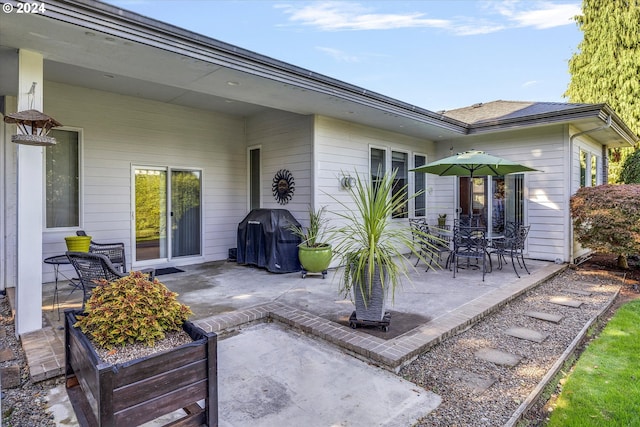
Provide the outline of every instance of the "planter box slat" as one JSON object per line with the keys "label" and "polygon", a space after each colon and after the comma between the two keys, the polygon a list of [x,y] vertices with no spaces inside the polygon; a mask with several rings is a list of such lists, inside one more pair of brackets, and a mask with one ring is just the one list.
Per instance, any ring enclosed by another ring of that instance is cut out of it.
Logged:
{"label": "planter box slat", "polygon": [[[67,386],[68,394],[81,426],[113,427],[138,425],[185,407],[186,416],[169,424],[173,426],[218,426],[217,366],[217,337],[215,333],[208,333],[186,321],[182,328],[196,341],[170,350],[123,364],[113,365],[99,361],[90,341],[81,331],[71,326],[75,323],[78,311],[66,310],[65,315],[65,345]],[[204,409],[196,403],[204,399]]]}
{"label": "planter box slat", "polygon": [[137,382],[141,379],[157,375],[180,367],[187,363],[199,360],[206,360],[205,348],[202,341],[197,341],[172,350],[156,354],[151,357],[142,358],[134,362],[128,362],[117,366],[122,375],[118,375],[118,381],[113,385],[117,388],[125,386],[131,383]]}
{"label": "planter box slat", "polygon": [[166,427],[201,427],[203,424],[206,425],[206,419],[205,415],[203,410],[203,412],[196,414],[189,415],[181,419],[171,423],[167,424],[166,423]]}
{"label": "planter box slat", "polygon": [[95,411],[89,404],[80,385],[76,383],[77,384],[71,386],[67,385],[67,393],[75,413],[78,425],[83,427],[90,426],[95,426],[99,425],[95,415]]}
{"label": "planter box slat", "polygon": [[[160,374],[146,379],[142,379],[136,383],[119,388],[115,388],[113,392],[114,398],[113,408],[116,412],[128,407],[136,405],[142,401],[152,399],[161,395],[163,390],[170,386],[174,388],[182,387],[207,378],[207,368],[205,359],[172,370],[164,374]],[[199,396],[192,396],[196,400],[206,397],[206,390],[202,390]]]}
{"label": "planter box slat", "polygon": [[115,413],[116,425],[128,426],[137,425],[153,420],[158,417],[150,415],[158,412],[161,407],[163,410],[170,409],[169,413],[182,408],[190,406],[194,401],[194,395],[198,394],[202,395],[204,390],[206,390],[206,380],[201,381],[201,382],[177,389],[156,398],[148,400],[135,406],[131,406]]}

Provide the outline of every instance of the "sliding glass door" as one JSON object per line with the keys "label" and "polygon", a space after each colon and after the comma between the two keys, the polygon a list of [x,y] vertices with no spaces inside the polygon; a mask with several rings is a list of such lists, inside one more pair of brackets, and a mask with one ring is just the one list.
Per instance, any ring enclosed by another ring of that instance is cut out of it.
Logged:
{"label": "sliding glass door", "polygon": [[176,257],[200,255],[201,223],[201,172],[192,170],[171,170],[171,233],[172,251],[171,256]]}
{"label": "sliding glass door", "polygon": [[135,245],[134,261],[160,260],[186,256],[201,255],[201,171],[151,167],[134,167],[134,189],[135,209],[134,213]]}

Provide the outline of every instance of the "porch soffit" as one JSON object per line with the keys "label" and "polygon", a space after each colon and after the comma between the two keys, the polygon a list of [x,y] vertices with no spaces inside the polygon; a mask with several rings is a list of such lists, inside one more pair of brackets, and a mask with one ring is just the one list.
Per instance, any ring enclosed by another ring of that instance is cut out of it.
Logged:
{"label": "porch soffit", "polygon": [[[603,124],[601,106],[585,105],[584,110],[577,110],[568,104],[557,104],[555,110],[549,110],[551,103],[508,103],[504,101],[489,104],[494,113],[503,108],[508,116],[510,109],[532,109],[532,114],[488,118],[480,116],[470,107],[437,114],[316,73],[105,4],[92,1],[47,1],[47,14],[0,14],[0,54],[6,59],[8,49],[27,49],[42,53],[45,59],[45,79],[75,85],[239,116],[248,117],[270,108],[306,115],[317,114],[362,124],[434,141],[447,140],[470,134],[477,134],[570,122],[582,131]],[[612,127],[595,134],[609,145],[630,144],[638,140],[615,115]],[[4,60],[0,65],[0,74],[3,78],[13,72],[14,64]],[[0,95],[16,95],[8,92],[6,83],[0,85]],[[539,111],[535,104],[548,106],[546,111]]]}
{"label": "porch soffit", "polygon": [[220,42],[104,4],[90,1],[52,1],[47,3],[47,14],[0,14],[0,44],[6,48],[31,50],[42,53],[45,59],[45,79],[75,85],[241,116],[250,116],[266,109],[271,108],[302,114],[317,114],[363,124],[435,141],[466,134],[466,124],[439,116],[435,113],[323,76]]}

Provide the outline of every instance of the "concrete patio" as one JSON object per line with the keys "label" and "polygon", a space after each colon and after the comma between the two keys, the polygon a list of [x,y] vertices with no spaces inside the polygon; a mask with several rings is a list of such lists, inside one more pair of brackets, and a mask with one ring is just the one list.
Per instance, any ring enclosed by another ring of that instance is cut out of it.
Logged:
{"label": "concrete patio", "polygon": [[[203,329],[219,333],[219,348],[224,350],[219,361],[222,370],[222,362],[227,356],[230,364],[234,357],[228,354],[225,346],[252,345],[233,340],[251,336],[257,351],[269,346],[274,332],[284,344],[285,339],[270,327],[255,330],[260,323],[273,322],[280,330],[296,333],[292,341],[304,346],[289,344],[290,350],[300,354],[315,346],[333,352],[330,358],[347,357],[348,363],[358,363],[354,356],[378,367],[369,367],[383,377],[397,371],[431,346],[467,327],[529,289],[561,271],[564,266],[546,262],[527,260],[530,276],[523,269],[519,280],[510,264],[501,270],[495,269],[483,281],[481,272],[472,268],[459,271],[454,280],[449,270],[426,270],[422,263],[396,293],[394,302],[386,308],[391,311],[391,322],[388,333],[376,328],[349,328],[348,320],[354,305],[338,293],[340,271],[330,271],[326,278],[310,275],[303,279],[299,273],[273,274],[260,269],[229,262],[219,262],[180,267],[184,271],[157,277],[166,286],[179,294],[179,300],[190,306],[194,313],[192,320]],[[38,381],[62,375],[64,371],[63,320],[58,321],[58,307],[53,305],[53,283],[43,285],[43,308],[46,327],[22,337],[33,380]],[[437,406],[438,397],[429,392],[420,396],[430,403],[405,396],[403,402],[421,409],[412,417],[414,421]],[[79,307],[81,296],[79,290],[69,294],[71,288],[64,282],[59,284],[61,315],[65,308]],[[329,376],[338,379],[341,373],[335,372]],[[225,404],[221,395],[221,411]],[[254,353],[245,347],[244,353]],[[329,375],[321,372],[319,378]],[[370,372],[361,375],[372,377]],[[244,425],[240,422],[227,425]],[[408,420],[400,425],[412,423]],[[405,412],[412,414],[408,407]]]}

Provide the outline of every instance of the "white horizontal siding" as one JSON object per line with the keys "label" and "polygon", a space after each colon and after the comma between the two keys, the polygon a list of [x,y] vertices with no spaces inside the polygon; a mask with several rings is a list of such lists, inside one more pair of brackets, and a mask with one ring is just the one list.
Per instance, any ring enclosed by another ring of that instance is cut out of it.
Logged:
{"label": "white horizontal siding", "polygon": [[[273,209],[285,209],[291,212],[294,217],[303,224],[307,224],[309,206],[312,204],[312,132],[312,117],[278,111],[271,111],[252,117],[247,122],[247,146],[261,146],[261,165],[262,169],[261,184],[261,207]],[[272,191],[273,178],[280,169],[288,170],[294,178],[295,188],[292,199],[285,205],[279,204],[274,197]]]}
{"label": "white horizontal siding", "polygon": [[[315,168],[317,173],[314,198],[316,202],[316,207],[327,206],[332,210],[342,210],[338,202],[350,205],[351,199],[350,192],[341,186],[341,178],[346,175],[354,177],[357,173],[364,179],[368,179],[369,167],[369,150],[371,146],[389,148],[393,150],[410,152],[410,157],[413,153],[428,154],[433,151],[433,143],[428,141],[378,129],[317,115],[315,119],[314,144]],[[413,174],[409,173],[410,181]]]}
{"label": "white horizontal siding", "polygon": [[[229,247],[235,247],[237,225],[246,213],[246,150],[243,119],[215,113],[50,82],[45,83],[45,111],[62,123],[82,130],[82,184],[83,206],[82,227],[97,241],[125,241],[127,257],[131,262],[132,229],[131,220],[132,165],[202,169],[203,240],[201,261],[226,259]],[[64,236],[75,234],[75,230],[45,231],[43,238],[43,253],[45,257],[65,252]],[[45,265],[44,280],[52,280],[51,268]]]}
{"label": "white horizontal siding", "polygon": [[[557,258],[568,261],[569,238],[567,169],[569,163],[567,157],[567,127],[560,125],[505,133],[469,137],[447,141],[438,145],[438,156],[436,160],[455,153],[474,149],[479,150],[520,163],[538,170],[538,172],[525,172],[525,220],[531,227],[527,243],[527,255],[532,258],[553,261]],[[437,200],[444,205],[450,196],[451,187],[436,186]],[[447,206],[452,213],[455,207],[452,202]]]}
{"label": "white horizontal siding", "polygon": [[[583,134],[575,138],[571,146],[573,162],[571,164],[571,195],[575,194],[581,185],[581,151],[584,151],[597,158],[597,171],[591,171],[598,174],[598,182],[602,181],[602,170],[604,162],[602,154],[602,146],[592,140],[589,134]],[[582,247],[578,241],[574,241],[572,259],[576,259],[588,254],[592,250]],[[580,132],[578,129],[571,127],[571,134],[576,134]],[[586,179],[585,186],[592,186],[591,179]]]}

